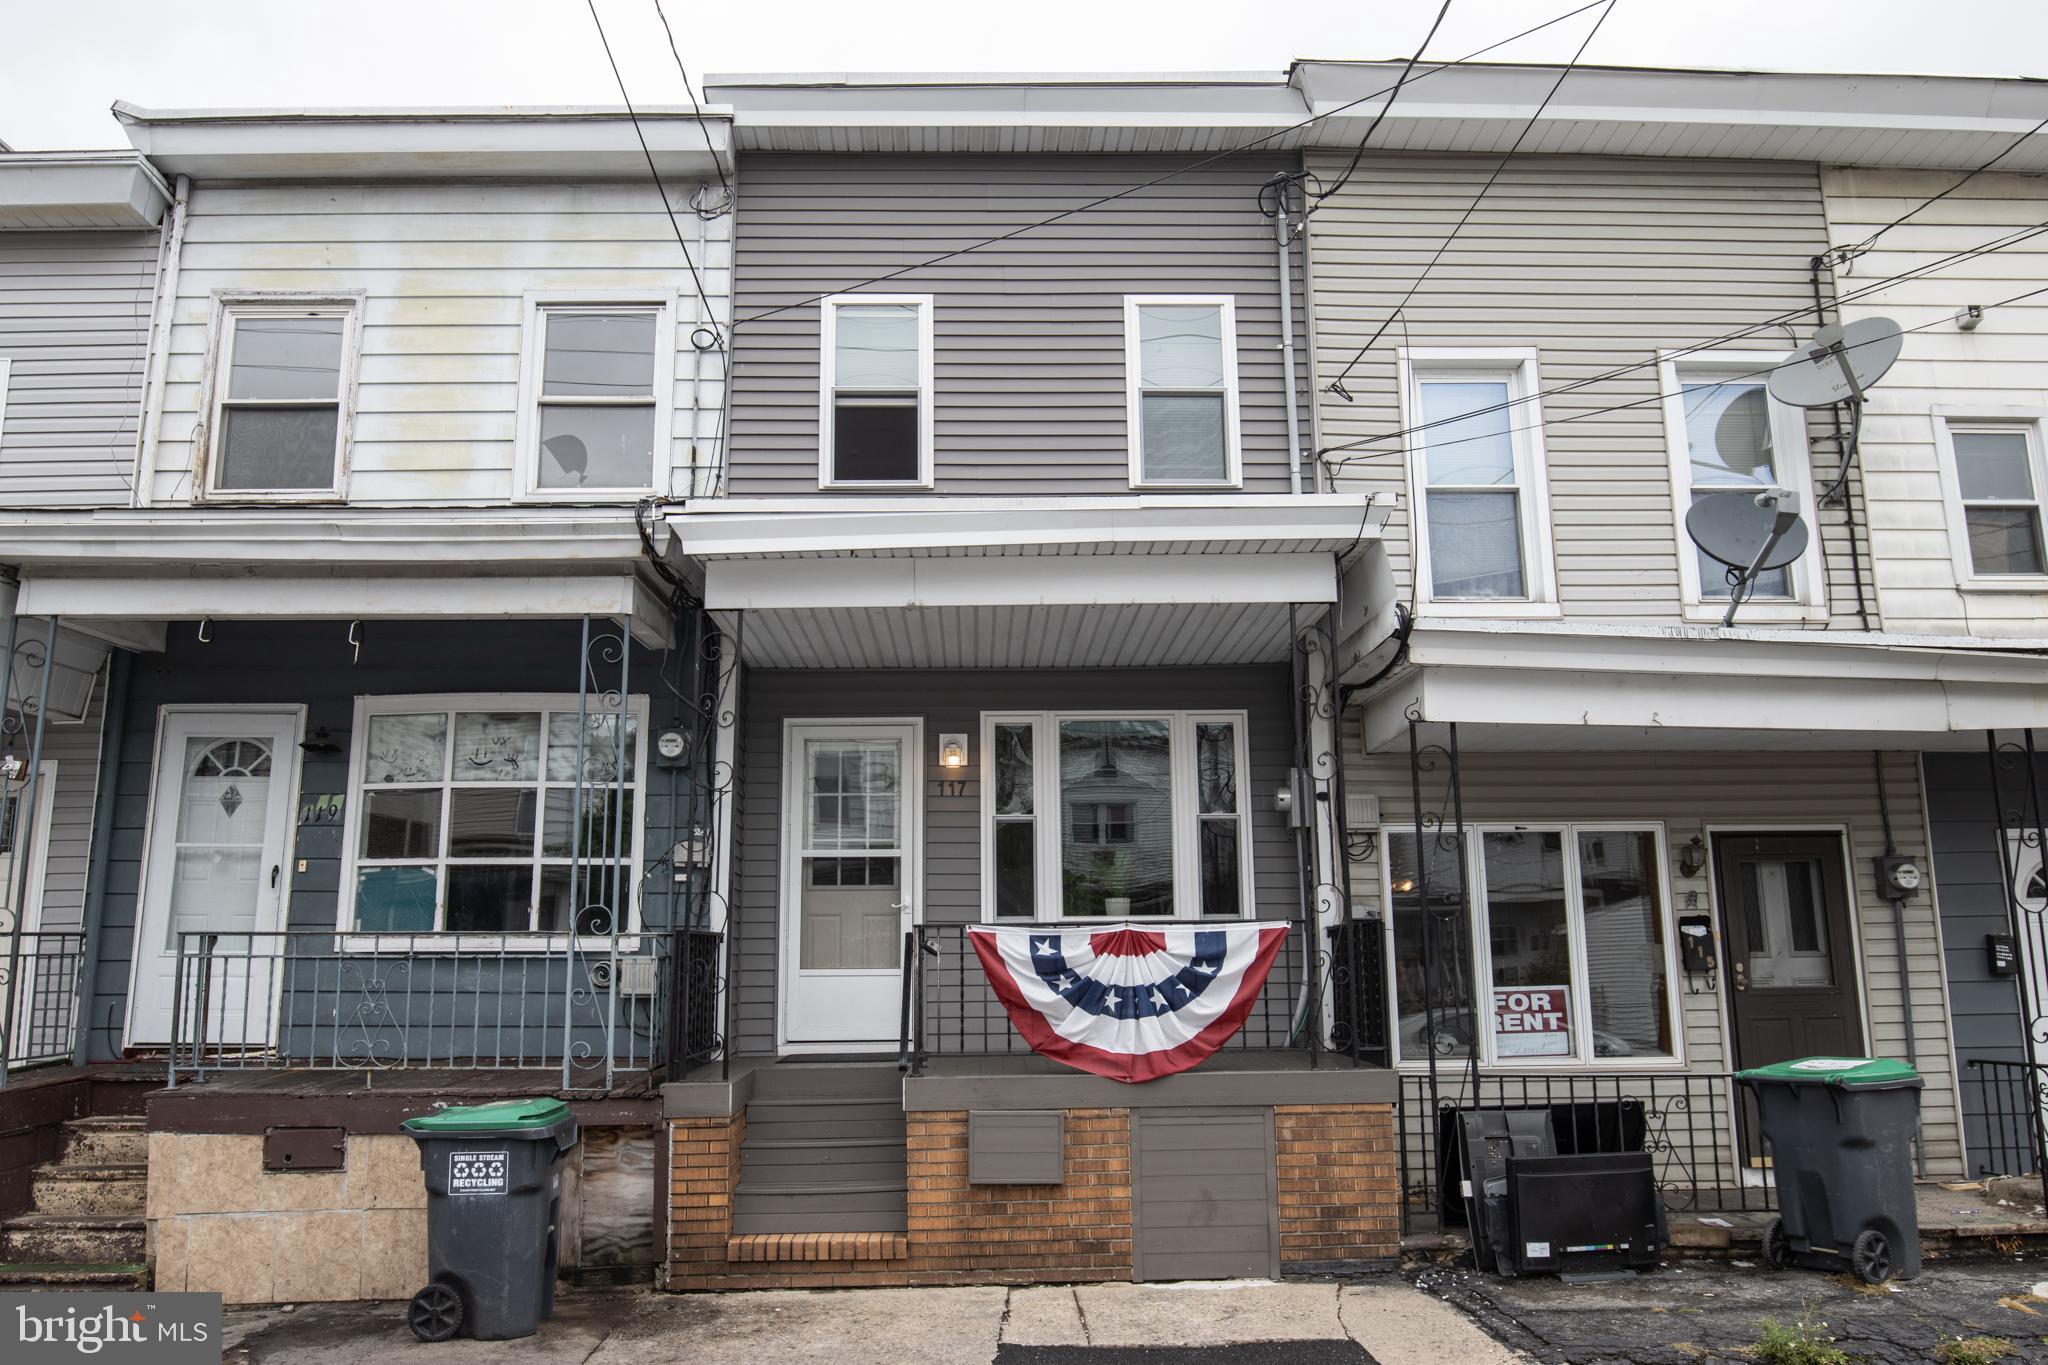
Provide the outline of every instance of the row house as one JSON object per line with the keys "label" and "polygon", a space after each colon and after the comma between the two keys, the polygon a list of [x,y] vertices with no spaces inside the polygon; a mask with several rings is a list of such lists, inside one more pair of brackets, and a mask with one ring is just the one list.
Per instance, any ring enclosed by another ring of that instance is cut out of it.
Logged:
{"label": "row house", "polygon": [[[11,571],[9,704],[12,1010],[1,1103],[48,1108],[0,1198],[64,1178],[51,1117],[84,1116],[143,1145],[119,1170],[147,1187],[106,1229],[167,1288],[221,1289],[242,1300],[404,1297],[424,1275],[418,1160],[396,1123],[437,1103],[557,1092],[584,1123],[563,1227],[565,1267],[691,1288],[1280,1275],[1380,1262],[1456,1208],[1442,1115],[1469,1106],[1544,1108],[1567,1145],[1649,1149],[1680,1208],[1764,1207],[1768,1163],[1731,1073],[1808,1052],[1899,1056],[1928,1078],[1915,1160],[1928,1178],[2028,1169],[2027,1030],[2048,992],[2038,880],[2043,576],[2039,280],[2039,139],[1866,246],[2038,120],[2017,82],[1596,70],[1521,67],[1424,67],[1389,105],[1399,65],[1303,61],[1282,77],[713,77],[700,111],[147,111],[117,105],[132,153],[0,160],[0,261],[32,291],[0,305],[0,562]],[[1038,1057],[983,978],[966,929],[1125,923],[1157,933],[1263,920],[1286,944],[1230,1044],[1188,1073],[1127,1086]],[[1699,497],[1765,486],[1791,490],[1812,541],[1723,624],[1730,586],[1682,526]],[[1765,382],[1821,324],[1879,315],[1913,328],[1861,421],[1777,403]]]}

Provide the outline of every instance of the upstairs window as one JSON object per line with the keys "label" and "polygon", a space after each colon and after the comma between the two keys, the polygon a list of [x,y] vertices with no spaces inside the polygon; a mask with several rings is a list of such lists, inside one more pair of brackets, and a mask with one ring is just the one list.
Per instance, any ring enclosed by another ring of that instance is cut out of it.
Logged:
{"label": "upstairs window", "polygon": [[1504,606],[1549,604],[1555,601],[1549,554],[1549,528],[1533,352],[1484,350],[1467,352],[1417,351],[1409,353],[1409,410],[1415,454],[1411,462],[1419,579],[1426,600],[1436,606],[1468,604],[1471,611],[1497,615]]}
{"label": "upstairs window", "polygon": [[530,297],[520,444],[527,494],[540,497],[641,495],[656,489],[667,462],[673,391],[674,322],[668,301],[656,298],[624,302],[572,301]]}
{"label": "upstairs window", "polygon": [[821,424],[822,486],[928,486],[932,481],[933,421],[932,306],[929,296],[852,295],[823,302]]}
{"label": "upstairs window", "polygon": [[1129,425],[1131,433],[1131,482],[1140,486],[1237,486],[1240,481],[1240,461],[1234,303],[1230,298],[1132,297],[1125,299]]}
{"label": "upstairs window", "polygon": [[1956,558],[1965,580],[2037,580],[2048,571],[2048,554],[2044,554],[2043,491],[2048,484],[2043,465],[2040,426],[2034,422],[1984,422],[1950,418],[1944,422],[1954,490],[1951,520],[1960,529],[1963,546]]}
{"label": "upstairs window", "polygon": [[223,301],[216,331],[218,346],[206,489],[217,495],[271,499],[331,498],[340,491],[356,316],[353,300],[281,301],[246,299]]}

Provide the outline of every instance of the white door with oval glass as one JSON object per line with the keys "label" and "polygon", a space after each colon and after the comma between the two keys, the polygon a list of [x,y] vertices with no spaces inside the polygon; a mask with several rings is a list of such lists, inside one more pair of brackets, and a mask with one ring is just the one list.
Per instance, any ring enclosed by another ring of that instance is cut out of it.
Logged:
{"label": "white door with oval glass", "polygon": [[918,768],[923,730],[920,721],[830,722],[791,721],[785,727],[779,1045],[795,1050],[853,1050],[893,1048],[898,1040],[904,935],[913,923],[917,891],[921,884],[921,833]]}
{"label": "white door with oval glass", "polygon": [[288,877],[285,865],[296,782],[301,715],[292,711],[171,711],[163,719],[156,759],[128,1023],[128,1045],[191,1044],[203,1018],[207,1045],[260,1046],[270,1043],[282,944],[261,936],[281,929]]}

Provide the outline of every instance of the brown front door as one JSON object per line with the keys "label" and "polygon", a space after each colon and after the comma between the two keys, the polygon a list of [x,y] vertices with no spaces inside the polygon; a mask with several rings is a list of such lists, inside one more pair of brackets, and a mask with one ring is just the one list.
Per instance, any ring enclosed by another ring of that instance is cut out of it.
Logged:
{"label": "brown front door", "polygon": [[1819,1055],[1856,1056],[1863,1050],[1841,835],[1807,833],[1716,835],[1714,845],[1736,1067],[1749,1068],[1798,1057]]}

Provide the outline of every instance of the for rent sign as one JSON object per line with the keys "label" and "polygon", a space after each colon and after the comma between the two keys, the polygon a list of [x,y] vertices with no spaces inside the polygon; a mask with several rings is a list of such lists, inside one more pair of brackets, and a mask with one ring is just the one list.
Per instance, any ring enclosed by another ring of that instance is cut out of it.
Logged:
{"label": "for rent sign", "polygon": [[1496,987],[1493,994],[1495,1053],[1500,1057],[1569,1056],[1571,1049],[1567,988],[1560,986]]}

